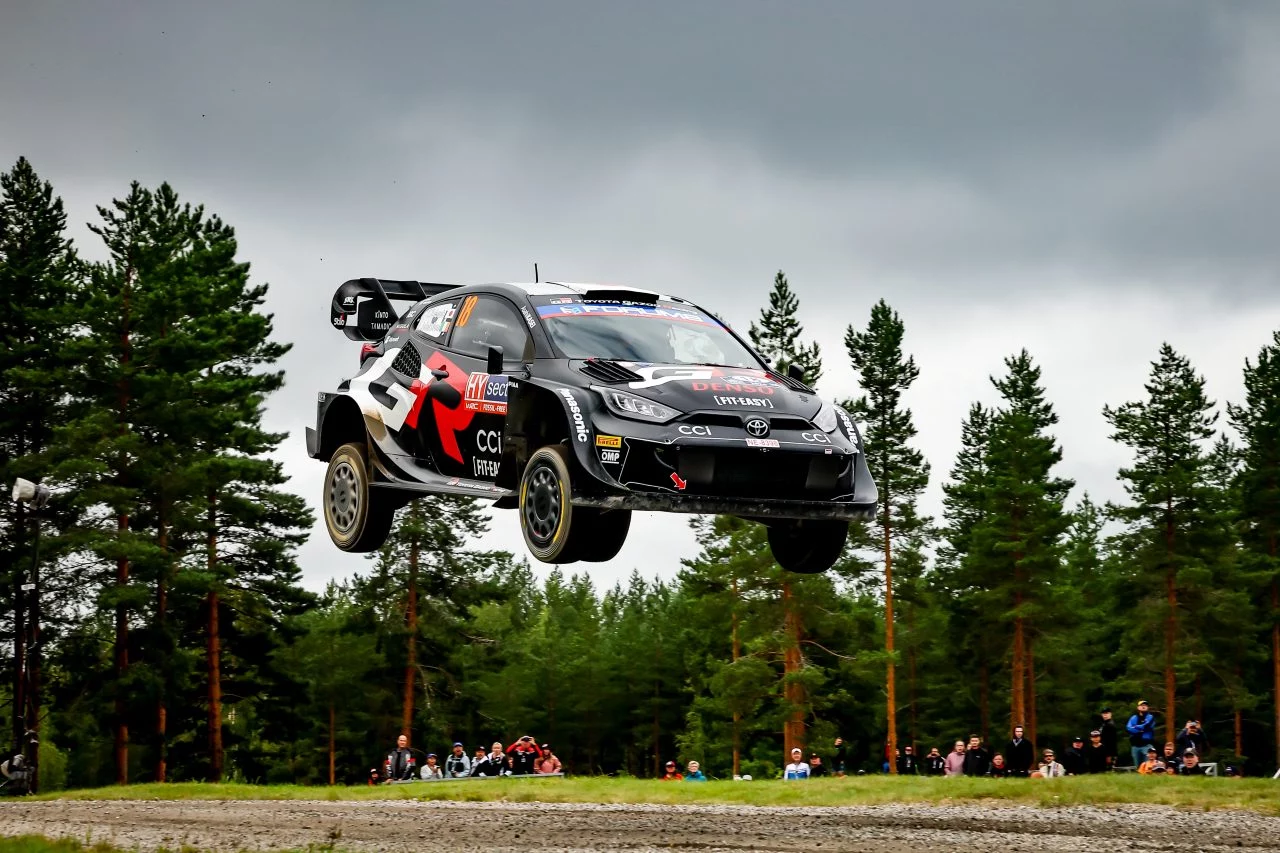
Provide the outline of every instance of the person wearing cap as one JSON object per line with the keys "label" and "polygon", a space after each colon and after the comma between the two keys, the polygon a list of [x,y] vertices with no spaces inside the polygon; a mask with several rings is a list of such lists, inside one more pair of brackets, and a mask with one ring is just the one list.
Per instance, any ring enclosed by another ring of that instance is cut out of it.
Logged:
{"label": "person wearing cap", "polygon": [[897,768],[899,775],[919,775],[919,768],[917,756],[915,754],[913,746],[908,745],[903,748],[903,754],[897,759]]}
{"label": "person wearing cap", "polygon": [[1043,778],[1056,778],[1066,776],[1065,766],[1055,760],[1055,752],[1051,749],[1045,749],[1043,752],[1043,759],[1040,764],[1038,770],[1039,776]]}
{"label": "person wearing cap", "polygon": [[431,753],[426,756],[425,762],[420,771],[420,778],[425,781],[441,780],[445,778],[443,770],[437,763],[438,760],[436,754]]}
{"label": "person wearing cap", "polygon": [[552,751],[549,744],[540,745],[541,757],[538,761],[536,767],[536,773],[543,775],[552,775],[562,773],[562,765],[560,760]]}
{"label": "person wearing cap", "polygon": [[1097,728],[1100,734],[1101,744],[1111,759],[1109,766],[1114,767],[1116,763],[1118,736],[1116,724],[1113,718],[1113,713],[1110,707],[1104,706],[1100,713],[1100,722]]}
{"label": "person wearing cap", "polygon": [[816,752],[812,752],[808,761],[810,769],[810,778],[826,776],[828,768],[822,761],[821,756]]}
{"label": "person wearing cap", "polygon": [[1068,776],[1083,775],[1087,772],[1086,758],[1084,752],[1084,742],[1082,737],[1077,736],[1072,739],[1071,746],[1061,757],[1061,762]]}
{"label": "person wearing cap", "polygon": [[456,741],[452,747],[452,753],[445,759],[444,772],[446,778],[462,778],[471,775],[472,764],[470,759],[466,754],[462,743]]}
{"label": "person wearing cap", "polygon": [[695,760],[690,760],[687,765],[687,771],[684,777],[684,781],[707,781],[705,774],[701,771],[699,762]]}
{"label": "person wearing cap", "polygon": [[1005,759],[1009,771],[1009,775],[1017,777],[1027,777],[1035,762],[1034,747],[1032,743],[1024,737],[1024,728],[1020,725],[1015,725],[1012,731],[1012,738],[1005,751]]}
{"label": "person wearing cap", "polygon": [[665,772],[660,781],[681,781],[685,778],[678,770],[676,762],[670,759],[665,766]]}
{"label": "person wearing cap", "polygon": [[1114,754],[1108,751],[1102,740],[1102,733],[1100,729],[1096,729],[1090,732],[1089,743],[1085,746],[1084,751],[1087,773],[1094,774],[1106,772],[1111,769],[1114,759]]}
{"label": "person wearing cap", "polygon": [[501,742],[494,742],[490,752],[482,755],[482,750],[477,750],[477,758],[473,763],[471,775],[475,777],[495,777],[504,775],[506,768],[506,758],[503,752]]}
{"label": "person wearing cap", "polygon": [[1197,720],[1187,720],[1186,724],[1176,737],[1176,750],[1179,755],[1184,754],[1186,749],[1192,749],[1202,758],[1208,753],[1209,745],[1207,738]]}
{"label": "person wearing cap", "polygon": [[799,747],[795,747],[790,751],[791,761],[786,767],[784,771],[784,780],[791,780],[808,779],[810,776],[810,765],[803,760],[803,752]]}
{"label": "person wearing cap", "polygon": [[529,775],[535,773],[536,763],[541,757],[541,750],[532,736],[525,735],[507,748],[508,762],[512,775]]}
{"label": "person wearing cap", "polygon": [[1142,775],[1152,775],[1161,774],[1166,771],[1166,766],[1159,759],[1158,753],[1154,747],[1151,747],[1146,754],[1144,762],[1138,765],[1137,772]]}
{"label": "person wearing cap", "polygon": [[1187,776],[1197,775],[1202,776],[1206,774],[1205,769],[1199,762],[1199,756],[1194,749],[1187,748],[1181,753],[1181,762],[1175,771],[1178,775]]}
{"label": "person wearing cap", "polygon": [[1136,713],[1130,718],[1126,727],[1129,737],[1131,749],[1131,755],[1135,766],[1140,766],[1145,760],[1147,749],[1152,747],[1155,735],[1155,716],[1150,712],[1148,702],[1144,699],[1140,699],[1137,705]]}

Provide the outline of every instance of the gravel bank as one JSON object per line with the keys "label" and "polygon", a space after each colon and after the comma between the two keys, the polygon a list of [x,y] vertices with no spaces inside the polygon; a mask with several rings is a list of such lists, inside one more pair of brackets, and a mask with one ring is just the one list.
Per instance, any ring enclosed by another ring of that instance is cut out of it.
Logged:
{"label": "gravel bank", "polygon": [[379,802],[273,801],[73,801],[0,803],[0,835],[29,833],[109,842],[124,848],[147,850],[188,846],[210,851],[275,850],[335,842],[340,849],[417,853],[434,846],[456,851],[500,850],[507,851],[665,850],[858,851],[896,853],[929,849],[1013,853],[1024,851],[1280,851],[1280,819],[1237,812],[1188,812],[1153,806],[1040,809],[1025,807],[936,806],[911,805],[833,808],[768,808],[733,806],[686,806],[420,802],[399,800]]}

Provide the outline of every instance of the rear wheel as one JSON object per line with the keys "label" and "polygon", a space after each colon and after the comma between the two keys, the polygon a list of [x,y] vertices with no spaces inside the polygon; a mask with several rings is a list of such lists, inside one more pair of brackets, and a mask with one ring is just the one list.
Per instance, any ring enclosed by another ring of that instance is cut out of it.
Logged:
{"label": "rear wheel", "polygon": [[631,510],[604,510],[582,507],[576,510],[577,515],[578,559],[588,562],[605,562],[614,558],[620,551],[628,535],[631,518]]}
{"label": "rear wheel", "polygon": [[842,554],[848,535],[848,522],[836,520],[788,520],[773,523],[768,529],[768,539],[774,559],[785,570],[797,573],[814,574],[823,572],[832,567]]}
{"label": "rear wheel", "polygon": [[382,545],[389,534],[396,507],[391,496],[371,487],[371,477],[364,443],[353,443],[340,446],[330,459],[324,485],[323,506],[326,525],[331,539],[339,549],[350,552],[373,552]]}

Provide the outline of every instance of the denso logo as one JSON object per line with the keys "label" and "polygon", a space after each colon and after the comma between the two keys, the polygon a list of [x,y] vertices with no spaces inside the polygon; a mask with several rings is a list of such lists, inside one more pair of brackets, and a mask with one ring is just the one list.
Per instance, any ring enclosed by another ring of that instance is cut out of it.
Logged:
{"label": "denso logo", "polygon": [[769,395],[775,394],[775,388],[770,385],[760,385],[752,383],[732,382],[707,382],[695,381],[690,384],[693,391],[730,392]]}
{"label": "denso logo", "polygon": [[578,442],[585,443],[589,441],[584,418],[576,398],[571,391],[562,388],[558,390],[568,405],[576,434],[576,438]]}
{"label": "denso logo", "polygon": [[701,425],[679,425],[678,432],[683,435],[709,437],[711,436],[711,431],[709,426]]}

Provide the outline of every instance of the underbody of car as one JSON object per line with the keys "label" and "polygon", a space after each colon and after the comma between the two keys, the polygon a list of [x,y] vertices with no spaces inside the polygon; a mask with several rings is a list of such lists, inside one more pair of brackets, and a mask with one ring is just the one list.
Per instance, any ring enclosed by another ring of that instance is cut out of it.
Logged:
{"label": "underbody of car", "polygon": [[[878,499],[855,426],[846,411],[823,400],[793,373],[771,370],[756,352],[715,316],[680,298],[626,288],[551,283],[454,286],[359,278],[345,283],[334,296],[331,321],[351,338],[364,341],[358,374],[318,397],[317,427],[307,430],[308,453],[329,464],[324,507],[330,536],[344,550],[373,550],[384,542],[395,509],[419,494],[452,494],[493,499],[499,507],[518,508],[526,543],[534,557],[547,562],[611,560],[625,540],[632,510],[733,515],[767,524],[775,558],[786,569],[809,572],[827,570],[842,552],[849,522],[873,517]],[[414,303],[398,315],[392,300]]]}

